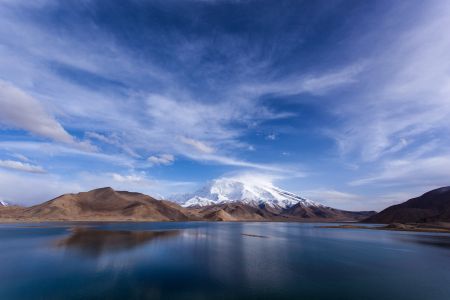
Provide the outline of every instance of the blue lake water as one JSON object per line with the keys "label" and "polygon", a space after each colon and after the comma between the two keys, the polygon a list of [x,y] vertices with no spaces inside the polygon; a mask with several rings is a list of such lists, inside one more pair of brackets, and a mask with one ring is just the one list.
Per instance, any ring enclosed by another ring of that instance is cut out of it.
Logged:
{"label": "blue lake water", "polygon": [[187,223],[110,223],[8,224],[0,225],[0,299],[261,299],[359,299],[404,299],[437,300],[450,299],[450,235],[350,229],[331,229],[317,228],[318,224],[278,223],[223,223],[191,222]]}

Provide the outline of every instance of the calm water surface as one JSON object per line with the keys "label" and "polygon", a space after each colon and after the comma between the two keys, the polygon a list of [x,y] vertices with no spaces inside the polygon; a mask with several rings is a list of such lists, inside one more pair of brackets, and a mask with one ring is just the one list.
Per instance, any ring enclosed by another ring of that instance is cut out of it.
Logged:
{"label": "calm water surface", "polygon": [[439,300],[450,299],[450,235],[380,231],[317,228],[318,224],[274,223],[154,223],[12,224],[0,225],[0,299],[228,299],[359,299],[416,299]]}

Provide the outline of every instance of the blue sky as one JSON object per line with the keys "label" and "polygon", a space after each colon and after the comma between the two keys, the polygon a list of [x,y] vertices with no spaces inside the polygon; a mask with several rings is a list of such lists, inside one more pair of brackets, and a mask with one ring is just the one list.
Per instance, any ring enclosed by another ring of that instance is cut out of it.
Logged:
{"label": "blue sky", "polygon": [[380,209],[436,187],[448,185],[450,176],[450,37],[446,29],[450,27],[450,2],[444,1],[103,1],[0,0],[0,199],[24,204],[36,203],[67,192],[76,192],[102,186],[138,191],[157,196],[193,191],[206,181],[223,176],[230,177],[250,176],[329,205],[347,209]]}

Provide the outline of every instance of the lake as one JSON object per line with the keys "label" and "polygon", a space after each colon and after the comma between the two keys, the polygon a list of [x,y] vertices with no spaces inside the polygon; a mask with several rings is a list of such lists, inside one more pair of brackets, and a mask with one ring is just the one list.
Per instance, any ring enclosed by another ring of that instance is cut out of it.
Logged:
{"label": "lake", "polygon": [[0,224],[0,299],[230,299],[359,299],[407,299],[434,300],[450,299],[450,235],[353,229],[334,229],[318,228],[319,224],[285,223],[239,223],[176,222],[172,223],[80,223]]}

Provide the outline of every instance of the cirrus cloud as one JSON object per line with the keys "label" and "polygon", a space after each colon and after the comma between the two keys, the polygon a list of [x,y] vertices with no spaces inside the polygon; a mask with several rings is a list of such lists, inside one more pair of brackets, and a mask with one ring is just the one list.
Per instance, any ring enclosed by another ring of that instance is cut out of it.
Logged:
{"label": "cirrus cloud", "polygon": [[173,155],[169,154],[162,154],[158,155],[150,156],[147,160],[153,165],[169,165],[173,163],[175,159]]}
{"label": "cirrus cloud", "polygon": [[34,165],[27,163],[18,161],[8,160],[0,160],[0,167],[24,172],[33,173],[45,173],[46,171],[40,166]]}
{"label": "cirrus cloud", "polygon": [[44,108],[35,98],[8,82],[0,81],[0,122],[10,127],[26,130],[39,136],[66,143],[73,143],[74,141],[73,137],[68,133],[56,119],[46,112]]}

